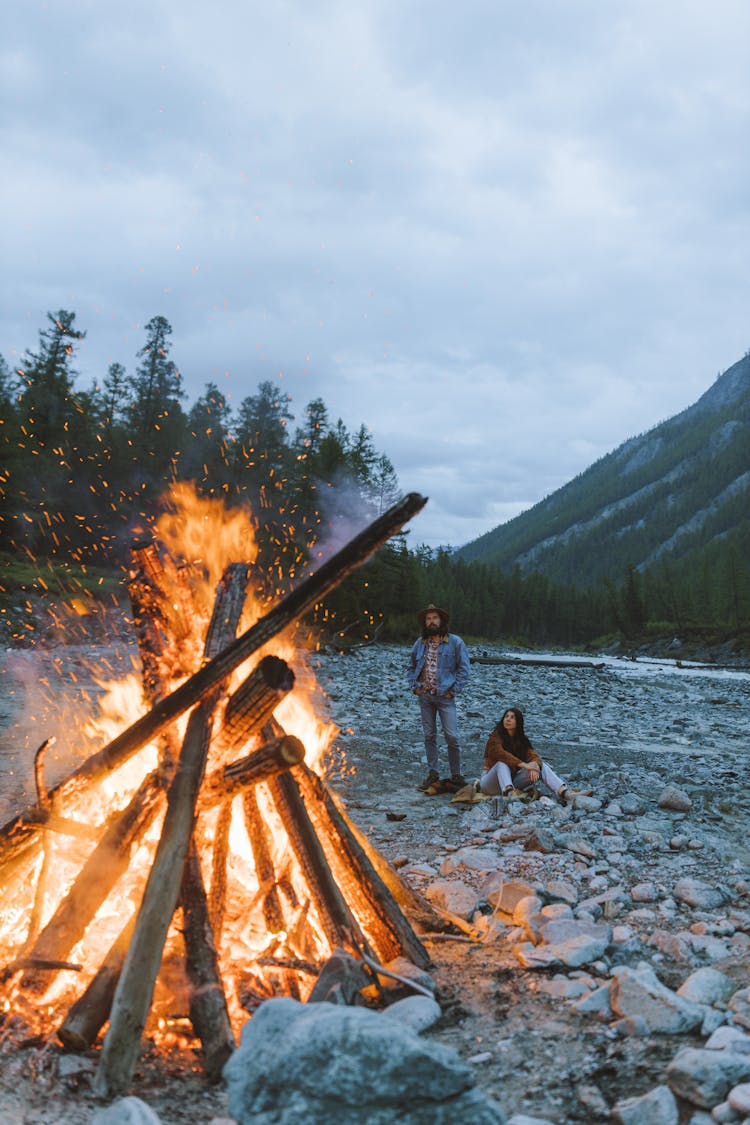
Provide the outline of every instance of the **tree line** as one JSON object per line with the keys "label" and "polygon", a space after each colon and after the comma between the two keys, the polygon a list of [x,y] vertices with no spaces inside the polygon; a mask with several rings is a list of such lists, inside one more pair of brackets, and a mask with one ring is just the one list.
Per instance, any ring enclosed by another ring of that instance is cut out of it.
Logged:
{"label": "tree line", "polygon": [[[221,496],[228,506],[249,505],[259,549],[259,575],[266,575],[268,597],[294,581],[316,547],[343,526],[356,530],[399,498],[401,488],[389,457],[375,448],[371,433],[363,423],[351,431],[340,418],[333,422],[321,397],[308,402],[298,420],[292,412],[292,398],[276,383],[266,379],[233,410],[218,386],[210,381],[191,406],[172,352],[172,327],[162,315],[148,321],[132,374],[118,361],[87,389],[76,388],[75,354],[85,337],[71,310],[49,313],[36,349],[28,351],[14,370],[0,356],[0,523],[4,556],[110,569],[127,565],[135,528],[146,531],[159,514],[168,485],[189,480],[201,496]],[[470,637],[541,644],[582,645],[611,632],[638,637],[657,622],[669,629],[698,624],[741,626],[748,598],[744,562],[720,559],[716,566],[726,568],[728,593],[720,606],[705,575],[661,568],[642,576],[629,566],[620,576],[585,588],[460,559],[448,548],[410,546],[410,531],[397,536],[326,599],[310,618],[316,633],[343,644],[380,637],[400,641],[415,634],[415,610],[431,600],[450,609],[454,627]]]}

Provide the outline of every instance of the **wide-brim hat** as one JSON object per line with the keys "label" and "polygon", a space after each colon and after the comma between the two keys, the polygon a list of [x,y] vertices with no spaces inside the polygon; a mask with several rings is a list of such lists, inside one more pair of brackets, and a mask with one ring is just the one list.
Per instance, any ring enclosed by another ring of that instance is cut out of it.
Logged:
{"label": "wide-brim hat", "polygon": [[424,630],[426,616],[428,612],[437,612],[440,616],[442,627],[447,627],[450,617],[449,612],[431,603],[416,613],[421,627]]}

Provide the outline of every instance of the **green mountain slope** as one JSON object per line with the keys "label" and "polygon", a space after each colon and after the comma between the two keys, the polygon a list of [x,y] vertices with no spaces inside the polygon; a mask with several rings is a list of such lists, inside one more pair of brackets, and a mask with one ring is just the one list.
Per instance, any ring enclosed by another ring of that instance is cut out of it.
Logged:
{"label": "green mountain slope", "polygon": [[697,403],[646,433],[630,439],[534,507],[461,548],[457,557],[510,570],[517,565],[524,572],[537,571],[562,584],[589,585],[602,578],[621,579],[623,568],[632,564],[639,570],[693,556],[716,557],[716,550],[737,550],[746,558],[750,552],[750,353],[722,374]]}

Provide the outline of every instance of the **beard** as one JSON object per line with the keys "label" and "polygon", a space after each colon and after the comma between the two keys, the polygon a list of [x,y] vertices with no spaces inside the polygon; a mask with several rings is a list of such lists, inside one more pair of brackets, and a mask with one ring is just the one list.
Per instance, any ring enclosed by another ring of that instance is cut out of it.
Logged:
{"label": "beard", "polygon": [[436,625],[426,625],[424,629],[424,634],[428,636],[434,636],[442,634],[442,625]]}

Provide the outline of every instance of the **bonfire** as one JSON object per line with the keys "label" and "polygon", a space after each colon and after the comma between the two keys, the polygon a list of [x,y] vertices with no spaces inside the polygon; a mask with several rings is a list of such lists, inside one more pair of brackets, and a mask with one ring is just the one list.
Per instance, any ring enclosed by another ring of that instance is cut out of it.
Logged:
{"label": "bonfire", "polygon": [[158,523],[155,537],[134,544],[128,587],[141,660],[141,677],[108,685],[97,736],[104,745],[52,788],[45,785],[45,742],[35,758],[36,803],[0,828],[0,975],[6,1029],[15,1020],[30,1034],[57,1040],[62,1050],[100,1051],[94,1089],[103,1098],[128,1091],[145,1032],[158,1047],[201,1045],[204,1074],[217,1081],[242,1027],[259,1003],[275,994],[310,1000],[325,964],[341,949],[370,972],[375,989],[379,967],[401,955],[424,967],[429,960],[413,926],[424,919],[425,907],[352,824],[325,778],[325,755],[336,731],[316,706],[317,686],[293,642],[300,618],[422,508],[425,499],[410,493],[269,608],[253,595],[256,550],[246,516],[194,497],[193,509],[184,500]]}

